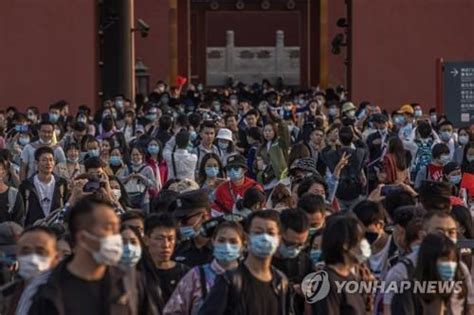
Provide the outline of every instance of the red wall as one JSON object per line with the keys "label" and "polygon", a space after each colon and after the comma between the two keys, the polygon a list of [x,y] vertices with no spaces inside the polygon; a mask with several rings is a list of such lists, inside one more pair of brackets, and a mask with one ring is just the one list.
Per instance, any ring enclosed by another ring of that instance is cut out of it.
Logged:
{"label": "red wall", "polygon": [[46,109],[49,104],[60,99],[67,99],[73,107],[84,103],[90,106],[95,106],[96,88],[96,22],[95,17],[96,1],[90,0],[75,0],[73,6],[70,1],[58,0],[39,1],[35,0],[0,0],[0,7],[0,108],[4,109],[8,106],[13,105],[23,109],[30,105],[36,105],[42,108]]}
{"label": "red wall", "polygon": [[344,33],[344,29],[337,27],[336,23],[339,18],[347,17],[347,8],[345,4],[346,0],[328,0],[328,40],[329,42],[328,53],[329,85],[334,86],[341,85],[339,84],[345,85],[345,71],[344,61],[346,56],[346,52],[345,48],[341,48],[341,53],[338,55],[334,55],[331,51],[331,43],[336,34],[340,33]]}
{"label": "red wall", "polygon": [[442,57],[446,60],[474,60],[474,25],[472,17],[474,13],[474,0],[358,0],[353,2],[353,36],[352,40],[353,46],[352,90],[353,99],[358,102],[367,99],[375,102],[384,107],[394,109],[407,102],[419,102],[427,109],[435,106],[436,87],[435,64],[436,58]]}
{"label": "red wall", "polygon": [[151,89],[155,82],[161,79],[167,81],[169,73],[169,0],[134,0],[135,14],[135,18],[144,20],[150,27],[150,31],[148,37],[144,38],[140,37],[139,33],[135,33],[135,58],[142,58],[143,62],[149,69],[151,75],[150,80]]}

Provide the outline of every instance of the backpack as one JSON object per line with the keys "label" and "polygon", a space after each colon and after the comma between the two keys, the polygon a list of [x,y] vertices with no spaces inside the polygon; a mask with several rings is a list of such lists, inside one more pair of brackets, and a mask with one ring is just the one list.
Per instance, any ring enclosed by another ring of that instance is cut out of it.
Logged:
{"label": "backpack", "polygon": [[413,281],[415,274],[415,267],[410,259],[405,257],[399,261],[405,266],[407,273],[407,280],[412,281],[412,285],[410,289],[395,293],[392,299],[391,308],[391,314],[404,314],[409,315],[422,314],[423,312],[422,304],[419,296],[413,293]]}
{"label": "backpack", "polygon": [[[133,208],[141,208],[143,205],[147,190],[147,188],[139,179],[137,180],[134,179],[127,182],[125,185],[126,190],[129,198],[130,204]],[[133,173],[132,167],[129,165],[127,166],[128,170],[128,173],[131,174]],[[148,165],[144,165],[140,167],[140,169],[136,172],[139,173]]]}
{"label": "backpack", "polygon": [[412,178],[416,178],[416,176],[420,170],[424,167],[425,167],[431,162],[432,158],[432,148],[433,142],[434,141],[430,140],[426,143],[421,142],[423,141],[417,140],[415,142],[418,148],[417,152],[416,153],[414,161],[414,165],[412,169]]}

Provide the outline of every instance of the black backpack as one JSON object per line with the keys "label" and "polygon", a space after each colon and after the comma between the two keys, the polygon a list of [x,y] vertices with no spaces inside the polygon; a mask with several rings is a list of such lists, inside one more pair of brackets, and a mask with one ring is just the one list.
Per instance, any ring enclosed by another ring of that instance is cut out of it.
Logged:
{"label": "black backpack", "polygon": [[406,258],[401,259],[400,261],[405,267],[407,271],[407,280],[412,282],[411,288],[407,290],[403,290],[402,292],[398,292],[394,294],[391,305],[391,313],[394,314],[407,315],[411,315],[422,314],[423,312],[422,304],[419,296],[413,293],[413,281],[415,274],[415,267],[410,259]]}

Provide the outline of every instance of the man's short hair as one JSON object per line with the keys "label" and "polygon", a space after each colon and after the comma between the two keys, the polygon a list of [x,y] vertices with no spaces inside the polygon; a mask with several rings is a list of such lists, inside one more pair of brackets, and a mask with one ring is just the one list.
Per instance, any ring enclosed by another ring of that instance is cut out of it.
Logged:
{"label": "man's short hair", "polygon": [[138,210],[128,210],[120,216],[121,222],[122,224],[127,221],[132,220],[138,219],[144,222],[145,220],[145,218],[144,213]]}
{"label": "man's short hair", "polygon": [[39,124],[39,128],[40,130],[42,126],[51,126],[54,130],[55,125],[54,123],[48,120],[42,120]]}
{"label": "man's short hair", "polygon": [[371,201],[367,200],[363,200],[356,204],[352,210],[356,216],[362,223],[366,227],[372,224],[378,223],[380,221],[385,219],[384,214],[381,208],[378,203]]}
{"label": "man's short hair", "polygon": [[45,146],[43,146],[37,149],[36,150],[34,154],[35,161],[39,161],[42,155],[45,154],[51,154],[53,157],[54,159],[54,151],[51,147]]}
{"label": "man's short hair", "polygon": [[176,220],[175,220],[173,216],[167,213],[161,213],[157,214],[153,214],[147,217],[145,221],[145,235],[150,236],[156,228],[163,228],[172,229],[176,231],[177,234],[177,229],[178,225]]}
{"label": "man's short hair", "polygon": [[323,197],[317,194],[311,193],[304,193],[298,200],[297,206],[304,211],[309,214],[313,214],[319,212],[323,213],[324,214],[326,210],[326,205],[325,201]]}
{"label": "man's short hair", "polygon": [[84,162],[85,171],[87,172],[88,170],[93,169],[101,168],[104,166],[103,163],[99,157],[88,157]]}
{"label": "man's short hair", "polygon": [[256,211],[251,213],[247,219],[246,226],[246,231],[249,232],[251,225],[254,220],[254,219],[259,218],[265,220],[274,221],[277,225],[279,233],[282,230],[281,225],[280,215],[277,211],[273,210],[265,210],[263,211]]}
{"label": "man's short hair", "polygon": [[310,225],[306,214],[303,210],[299,209],[286,209],[281,212],[280,217],[281,224],[283,229],[283,231],[292,230],[297,233],[303,233],[309,230]]}
{"label": "man's short hair", "polygon": [[98,196],[94,194],[92,195],[86,196],[81,199],[73,206],[71,208],[68,214],[67,223],[68,221],[68,229],[71,235],[74,244],[76,240],[76,235],[79,231],[84,230],[93,226],[93,213],[97,206],[105,206],[109,207],[113,210],[113,205],[106,200],[98,197]]}

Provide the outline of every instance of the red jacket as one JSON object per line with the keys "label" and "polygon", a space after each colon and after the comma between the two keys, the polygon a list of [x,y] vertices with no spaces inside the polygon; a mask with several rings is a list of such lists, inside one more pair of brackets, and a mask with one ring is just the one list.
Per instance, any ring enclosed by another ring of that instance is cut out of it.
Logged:
{"label": "red jacket", "polygon": [[227,181],[221,184],[216,188],[215,195],[215,202],[212,208],[217,211],[227,213],[231,213],[235,203],[238,199],[243,198],[244,193],[250,188],[255,187],[263,191],[263,187],[255,181],[249,177],[245,177],[243,184],[239,186],[237,186],[230,181]]}

